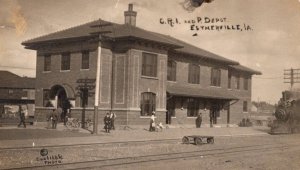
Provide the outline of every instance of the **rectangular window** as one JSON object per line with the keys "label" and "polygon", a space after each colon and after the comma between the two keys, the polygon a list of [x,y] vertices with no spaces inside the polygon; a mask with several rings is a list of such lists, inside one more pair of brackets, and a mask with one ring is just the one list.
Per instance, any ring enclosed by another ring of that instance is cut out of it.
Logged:
{"label": "rectangular window", "polygon": [[51,71],[51,55],[45,55],[44,58],[44,71]]}
{"label": "rectangular window", "polygon": [[48,89],[43,89],[43,106],[45,107],[49,107],[50,105],[50,90]]}
{"label": "rectangular window", "polygon": [[231,85],[232,77],[230,72],[228,72],[228,88],[231,89]]}
{"label": "rectangular window", "polygon": [[27,99],[28,97],[28,90],[23,89],[21,95],[22,93],[22,97],[20,98],[24,99]]}
{"label": "rectangular window", "polygon": [[234,76],[233,77],[234,82],[233,80],[234,83],[234,87],[232,88],[236,89],[240,89],[240,76],[239,75],[236,75]]}
{"label": "rectangular window", "polygon": [[188,83],[195,84],[200,84],[200,66],[192,64],[189,64],[188,80]]}
{"label": "rectangular window", "polygon": [[8,92],[8,94],[13,94],[15,92],[11,89],[9,89]]}
{"label": "rectangular window", "polygon": [[240,89],[240,76],[238,74],[236,77],[236,89]]}
{"label": "rectangular window", "polygon": [[167,80],[170,81],[176,81],[176,62],[171,60],[168,61],[167,76]]}
{"label": "rectangular window", "polygon": [[220,69],[212,68],[211,71],[211,86],[216,86],[220,87],[221,83],[221,71]]}
{"label": "rectangular window", "polygon": [[187,116],[190,117],[196,117],[199,111],[199,100],[195,98],[188,98],[187,103]]}
{"label": "rectangular window", "polygon": [[70,53],[63,53],[61,57],[61,70],[70,70]]}
{"label": "rectangular window", "polygon": [[142,55],[142,75],[145,76],[153,77],[157,77],[157,56],[156,54],[144,53]]}
{"label": "rectangular window", "polygon": [[153,111],[157,110],[156,109],[156,95],[153,93],[149,92],[145,92],[141,94],[141,116],[151,116]]}
{"label": "rectangular window", "polygon": [[243,112],[248,112],[248,105],[247,101],[244,101],[243,104]]}
{"label": "rectangular window", "polygon": [[244,90],[248,90],[248,77],[244,77]]}
{"label": "rectangular window", "polygon": [[83,51],[82,54],[81,70],[82,69],[89,69],[89,51]]}

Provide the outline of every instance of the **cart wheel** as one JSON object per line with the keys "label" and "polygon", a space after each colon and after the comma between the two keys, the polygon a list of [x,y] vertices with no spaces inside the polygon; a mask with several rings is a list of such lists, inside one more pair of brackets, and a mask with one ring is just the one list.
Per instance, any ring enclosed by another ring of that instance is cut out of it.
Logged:
{"label": "cart wheel", "polygon": [[212,144],[214,143],[214,138],[208,138],[207,141],[207,143]]}
{"label": "cart wheel", "polygon": [[82,123],[80,122],[77,123],[77,128],[81,128],[82,127]]}
{"label": "cart wheel", "polygon": [[66,124],[67,127],[70,128],[72,127],[72,124],[69,120]]}
{"label": "cart wheel", "polygon": [[200,138],[195,138],[195,144],[198,145],[202,144],[202,139]]}
{"label": "cart wheel", "polygon": [[182,143],[185,144],[189,144],[189,138],[185,136],[182,138]]}

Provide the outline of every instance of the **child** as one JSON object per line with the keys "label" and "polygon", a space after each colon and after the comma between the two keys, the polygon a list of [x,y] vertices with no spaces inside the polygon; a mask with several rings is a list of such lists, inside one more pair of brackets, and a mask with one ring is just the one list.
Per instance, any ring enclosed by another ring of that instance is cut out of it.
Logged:
{"label": "child", "polygon": [[161,131],[162,131],[164,127],[161,122],[160,123],[156,125],[156,131],[160,130]]}

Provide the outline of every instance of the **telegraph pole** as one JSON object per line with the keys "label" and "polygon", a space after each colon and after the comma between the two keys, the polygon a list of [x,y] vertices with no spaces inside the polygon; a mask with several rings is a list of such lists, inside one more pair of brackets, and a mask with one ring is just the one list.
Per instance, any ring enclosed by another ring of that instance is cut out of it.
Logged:
{"label": "telegraph pole", "polygon": [[94,117],[93,130],[93,134],[98,134],[98,107],[99,103],[100,87],[100,69],[101,63],[100,65],[101,59],[101,55],[102,43],[103,39],[102,35],[107,33],[111,33],[111,31],[103,31],[102,28],[107,26],[111,26],[113,24],[106,22],[108,23],[104,23],[100,20],[99,19],[99,24],[93,25],[92,24],[91,28],[96,28],[95,32],[92,32],[89,34],[94,35],[98,35],[98,50],[97,59],[96,78],[95,100],[94,107]]}
{"label": "telegraph pole", "polygon": [[300,69],[296,69],[290,68],[292,69],[285,69],[284,72],[284,83],[289,83],[291,87],[291,91],[293,89],[293,85],[296,83],[300,83]]}

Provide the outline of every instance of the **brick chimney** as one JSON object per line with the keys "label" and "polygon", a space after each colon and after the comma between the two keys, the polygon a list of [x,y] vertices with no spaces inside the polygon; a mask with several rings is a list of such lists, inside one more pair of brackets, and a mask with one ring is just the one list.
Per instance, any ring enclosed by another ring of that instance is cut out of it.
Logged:
{"label": "brick chimney", "polygon": [[128,11],[126,11],[124,12],[125,20],[125,24],[129,24],[133,26],[136,26],[136,20],[137,12],[135,11],[133,11],[133,4],[129,4],[128,7]]}

